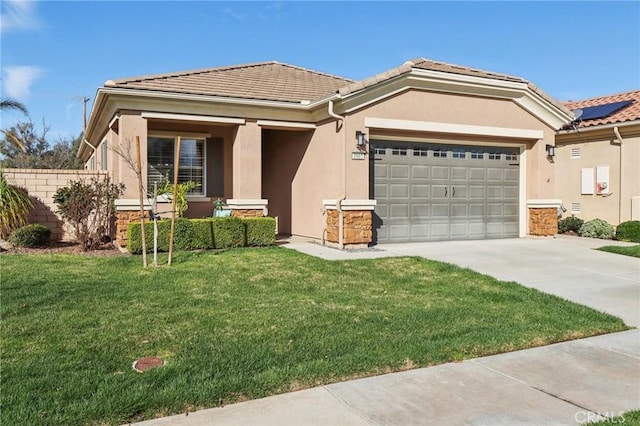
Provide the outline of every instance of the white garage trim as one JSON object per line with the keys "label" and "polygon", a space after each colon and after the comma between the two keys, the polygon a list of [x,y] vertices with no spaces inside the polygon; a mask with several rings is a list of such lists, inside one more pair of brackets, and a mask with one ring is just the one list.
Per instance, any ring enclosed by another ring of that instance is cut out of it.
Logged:
{"label": "white garage trim", "polygon": [[534,140],[543,139],[544,135],[542,130],[496,127],[468,125],[408,120],[365,117],[365,127],[370,128],[393,130],[413,131],[439,133],[477,136],[494,137],[513,138]]}

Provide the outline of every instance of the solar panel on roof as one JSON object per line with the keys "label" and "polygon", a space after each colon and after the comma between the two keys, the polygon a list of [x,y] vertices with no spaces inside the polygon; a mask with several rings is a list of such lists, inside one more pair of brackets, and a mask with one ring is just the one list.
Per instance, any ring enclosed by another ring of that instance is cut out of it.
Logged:
{"label": "solar panel on roof", "polygon": [[601,105],[582,108],[583,113],[580,119],[584,121],[584,120],[588,120],[604,118],[609,116],[623,108],[624,108],[631,104],[634,101],[622,101]]}

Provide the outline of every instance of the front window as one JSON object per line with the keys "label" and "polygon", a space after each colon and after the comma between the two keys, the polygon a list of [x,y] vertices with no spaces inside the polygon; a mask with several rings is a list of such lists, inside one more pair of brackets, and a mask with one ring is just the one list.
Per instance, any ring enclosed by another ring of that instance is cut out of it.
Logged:
{"label": "front window", "polygon": [[[177,138],[171,137],[148,137],[148,153],[147,157],[148,161],[148,188],[151,192],[154,183],[160,184],[164,181],[173,182],[175,150],[177,146]],[[181,140],[180,155],[178,174],[178,183],[182,183],[192,181],[196,183],[197,187],[188,193],[191,195],[204,195],[204,153],[205,139],[185,138]]]}

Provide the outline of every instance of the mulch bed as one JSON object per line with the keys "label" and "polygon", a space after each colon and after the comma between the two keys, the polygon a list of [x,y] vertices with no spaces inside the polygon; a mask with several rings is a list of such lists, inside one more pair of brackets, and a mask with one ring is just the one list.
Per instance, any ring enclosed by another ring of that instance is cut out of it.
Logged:
{"label": "mulch bed", "polygon": [[45,247],[32,248],[14,247],[8,245],[2,244],[2,248],[0,248],[0,253],[5,254],[5,253],[9,254],[13,253],[34,255],[45,254],[67,254],[91,256],[120,256],[125,255],[111,243],[104,244],[99,249],[84,251],[79,243],[63,242],[57,242]]}

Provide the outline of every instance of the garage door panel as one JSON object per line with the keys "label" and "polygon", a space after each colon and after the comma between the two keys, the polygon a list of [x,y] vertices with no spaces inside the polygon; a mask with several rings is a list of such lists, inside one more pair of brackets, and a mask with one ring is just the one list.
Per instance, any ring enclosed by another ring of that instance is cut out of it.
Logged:
{"label": "garage door panel", "polygon": [[428,224],[413,224],[411,227],[411,235],[413,239],[424,239],[429,237],[429,231],[430,225]]}
{"label": "garage door panel", "polygon": [[493,200],[501,200],[503,197],[503,187],[501,186],[487,186],[486,189],[486,199]]}
{"label": "garage door panel", "polygon": [[501,203],[487,203],[487,207],[486,209],[487,213],[487,217],[498,217],[498,218],[503,216],[503,204]]}
{"label": "garage door panel", "polygon": [[417,199],[428,199],[430,195],[430,186],[428,185],[414,184],[411,187],[411,192],[412,198]]}
{"label": "garage door panel", "polygon": [[481,181],[485,181],[486,170],[484,168],[470,167],[469,168],[469,181],[474,182]]}
{"label": "garage door panel", "polygon": [[393,178],[401,178],[405,179],[409,177],[409,166],[407,165],[391,165],[390,170],[390,177]]}
{"label": "garage door panel", "polygon": [[518,198],[519,192],[519,188],[517,187],[511,187],[505,186],[503,189],[503,196],[505,200],[517,200]]}
{"label": "garage door panel", "polygon": [[381,218],[388,218],[388,204],[377,204],[375,208],[375,213]]}
{"label": "garage door panel", "polygon": [[431,185],[431,198],[436,200],[440,199],[438,200],[448,199],[449,193],[449,189],[448,185]]}
{"label": "garage door panel", "polygon": [[377,163],[375,163],[374,169],[375,175],[375,179],[377,180],[381,179],[385,179],[389,177],[389,165],[385,164]]}
{"label": "garage door panel", "polygon": [[448,218],[449,216],[449,204],[437,204],[433,203],[435,204],[431,204],[431,217],[434,218]]}
{"label": "garage door panel", "polygon": [[411,217],[416,219],[419,220],[419,218],[426,218],[430,217],[429,211],[430,209],[428,204],[412,204],[411,207]]}
{"label": "garage door panel", "polygon": [[432,166],[431,169],[431,178],[434,180],[449,180],[449,167],[447,166]]}
{"label": "garage door panel", "polygon": [[514,203],[504,203],[503,206],[503,214],[504,216],[508,216],[517,217],[519,213],[519,211],[518,204]]}
{"label": "garage door panel", "polygon": [[518,168],[508,168],[510,169],[505,169],[504,174],[504,181],[506,182],[510,182],[517,183],[519,180],[519,172]]}
{"label": "garage door panel", "polygon": [[450,233],[451,237],[454,238],[463,238],[467,236],[468,234],[468,224],[465,222],[455,222],[451,224]]}
{"label": "garage door panel", "polygon": [[470,237],[475,238],[483,238],[486,233],[485,225],[484,222],[470,222],[468,226],[468,233]]}
{"label": "garage door panel", "polygon": [[485,198],[485,186],[469,185],[468,188],[469,193],[468,194],[468,198],[471,199],[480,199],[484,200]]}
{"label": "garage door panel", "polygon": [[448,239],[449,235],[449,228],[450,226],[448,222],[446,223],[432,223],[430,227],[430,237],[436,239]]}
{"label": "garage door panel", "polygon": [[390,197],[388,198],[395,199],[400,198],[404,199],[408,199],[409,197],[409,185],[408,183],[406,184],[394,184],[390,185]]}
{"label": "garage door panel", "polygon": [[451,213],[450,215],[452,219],[461,218],[466,219],[468,215],[468,205],[466,204],[452,204],[450,209]]}
{"label": "garage door panel", "polygon": [[389,235],[388,235],[390,239],[397,239],[404,240],[408,239],[410,234],[409,231],[409,224],[398,224],[394,225],[390,225],[389,228]]}
{"label": "garage door panel", "polygon": [[412,179],[429,179],[430,177],[430,166],[422,165],[412,165],[411,168],[411,173]]}
{"label": "garage door panel", "polygon": [[467,167],[451,167],[451,180],[456,180],[467,181],[469,177],[469,171]]}
{"label": "garage door panel", "polygon": [[493,168],[487,168],[487,181],[490,182],[500,182],[504,181],[503,173],[503,169]]}
{"label": "garage door panel", "polygon": [[389,218],[392,219],[405,219],[408,217],[409,213],[409,208],[408,204],[391,204],[390,207],[389,214],[390,212]]}
{"label": "garage door panel", "polygon": [[452,185],[451,192],[451,198],[455,200],[460,200],[467,199],[468,189],[466,185]]}
{"label": "garage door panel", "polygon": [[487,236],[492,237],[501,236],[504,234],[503,229],[503,223],[501,222],[489,222],[486,226],[486,232]]}
{"label": "garage door panel", "polygon": [[469,210],[468,212],[469,216],[478,217],[483,217],[485,214],[485,204],[483,203],[481,204],[469,204]]}
{"label": "garage door panel", "polygon": [[381,199],[385,199],[389,197],[388,190],[388,185],[384,184],[375,184],[374,187],[376,198]]}

